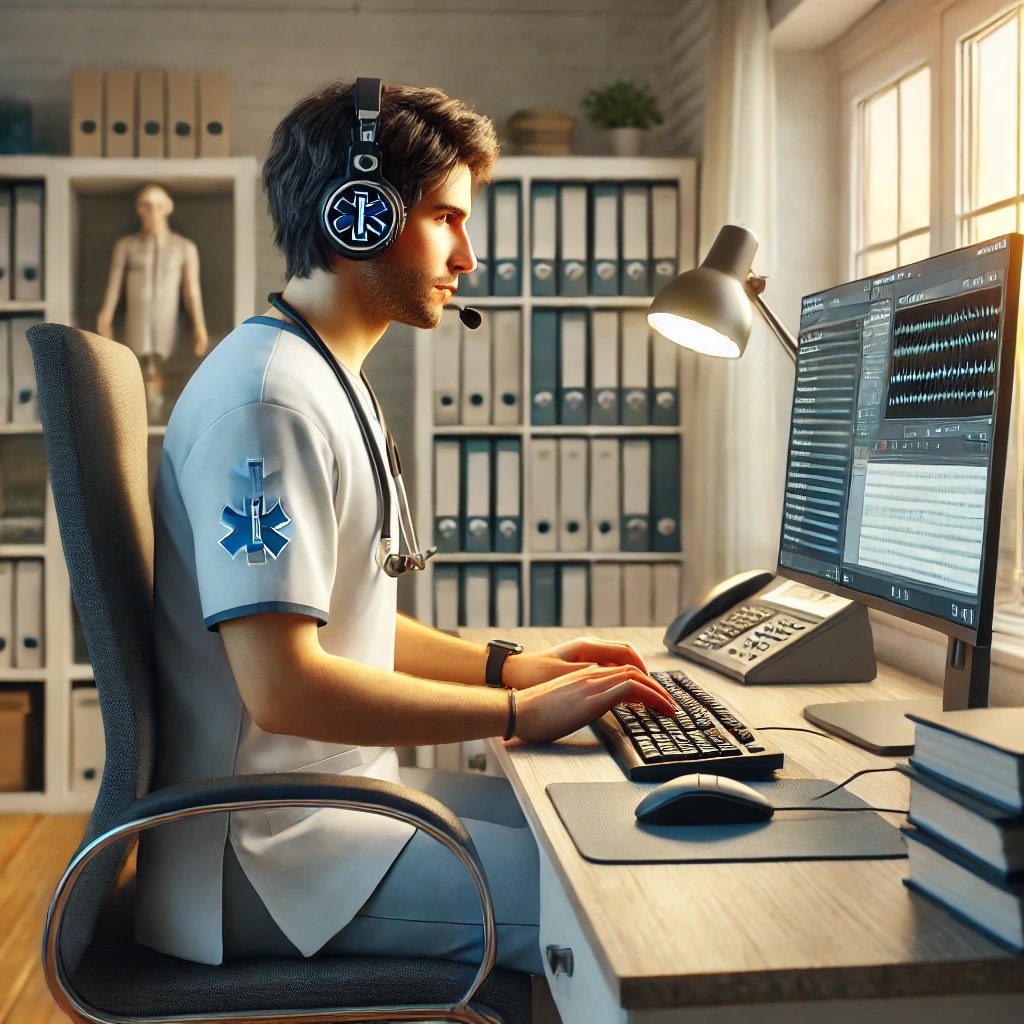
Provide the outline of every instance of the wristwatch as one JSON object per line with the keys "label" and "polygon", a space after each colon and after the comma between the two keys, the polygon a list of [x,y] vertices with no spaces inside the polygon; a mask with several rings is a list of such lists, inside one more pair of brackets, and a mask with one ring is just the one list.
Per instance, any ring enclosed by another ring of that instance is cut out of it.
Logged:
{"label": "wristwatch", "polygon": [[488,652],[485,670],[485,684],[490,687],[500,687],[504,685],[502,679],[503,668],[505,660],[511,655],[522,654],[524,647],[520,644],[500,639],[491,639],[487,644]]}

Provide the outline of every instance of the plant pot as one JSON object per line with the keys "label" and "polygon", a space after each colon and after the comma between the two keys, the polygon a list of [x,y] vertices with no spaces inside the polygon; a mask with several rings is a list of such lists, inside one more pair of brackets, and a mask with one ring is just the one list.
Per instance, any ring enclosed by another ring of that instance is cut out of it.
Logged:
{"label": "plant pot", "polygon": [[619,127],[606,130],[612,154],[619,156],[637,156],[642,153],[643,145],[643,139],[647,129],[637,127]]}

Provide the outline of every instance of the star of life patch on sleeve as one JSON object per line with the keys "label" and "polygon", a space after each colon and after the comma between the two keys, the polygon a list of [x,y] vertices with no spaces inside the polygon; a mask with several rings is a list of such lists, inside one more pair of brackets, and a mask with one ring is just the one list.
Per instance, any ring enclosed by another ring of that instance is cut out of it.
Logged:
{"label": "star of life patch on sleeve", "polygon": [[268,554],[275,560],[291,540],[280,531],[292,521],[285,512],[280,499],[268,511],[264,489],[264,459],[248,459],[248,469],[252,495],[244,500],[243,511],[238,511],[230,505],[225,505],[220,515],[220,523],[230,531],[218,541],[233,559],[244,548],[248,564],[253,565],[266,563]]}

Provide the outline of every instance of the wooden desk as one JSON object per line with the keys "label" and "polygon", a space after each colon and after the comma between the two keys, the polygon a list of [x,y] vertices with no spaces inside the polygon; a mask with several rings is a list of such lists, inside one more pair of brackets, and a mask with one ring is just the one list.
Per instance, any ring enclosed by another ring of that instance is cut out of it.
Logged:
{"label": "wooden desk", "polygon": [[[1024,958],[1014,957],[901,885],[908,870],[907,860],[700,864],[593,864],[581,858],[544,791],[548,782],[624,780],[617,764],[589,728],[552,745],[493,744],[537,839],[541,853],[541,943],[573,948],[574,974],[548,978],[564,1024],[669,1024],[720,1024],[828,1021],[832,1024],[983,1021],[987,1024],[1024,1020]],[[592,629],[592,635],[632,641],[652,668],[681,668],[733,707],[751,726],[808,725],[800,713],[804,704],[840,700],[936,696],[936,689],[899,671],[882,667],[873,684],[747,687],[667,654],[661,644],[662,629]],[[770,737],[786,754],[784,776],[844,779],[859,769],[892,763],[846,743],[799,733],[775,732]],[[875,806],[907,807],[908,782],[896,772],[862,777],[849,788]],[[534,651],[580,634],[568,629],[518,629],[506,634]],[[493,630],[462,630],[467,639],[486,643]]]}

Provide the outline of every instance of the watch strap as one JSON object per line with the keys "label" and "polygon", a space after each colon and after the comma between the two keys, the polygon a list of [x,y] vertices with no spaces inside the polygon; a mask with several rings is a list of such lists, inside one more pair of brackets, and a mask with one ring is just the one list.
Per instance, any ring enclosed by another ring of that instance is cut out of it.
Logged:
{"label": "watch strap", "polygon": [[500,687],[504,685],[502,678],[504,664],[509,655],[522,652],[522,646],[506,641],[489,641],[488,646],[488,653],[485,668],[485,684],[490,687]]}

